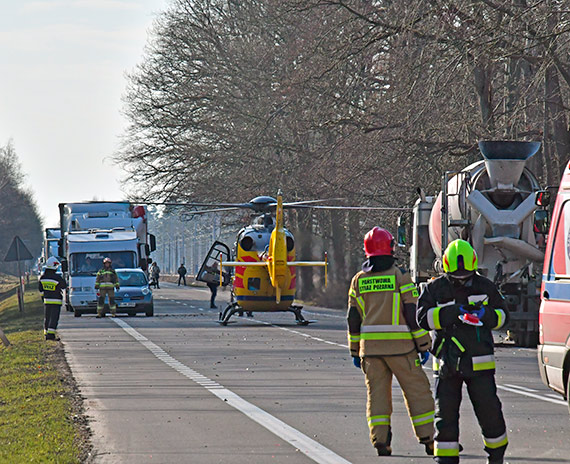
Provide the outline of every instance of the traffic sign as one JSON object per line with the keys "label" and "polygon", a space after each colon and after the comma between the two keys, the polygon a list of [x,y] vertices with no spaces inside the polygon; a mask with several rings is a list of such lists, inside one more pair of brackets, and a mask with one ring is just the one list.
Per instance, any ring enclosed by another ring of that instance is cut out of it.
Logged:
{"label": "traffic sign", "polygon": [[5,262],[14,261],[18,261],[29,260],[34,259],[32,255],[25,245],[23,241],[18,237],[20,236],[15,236],[6,255],[4,259]]}

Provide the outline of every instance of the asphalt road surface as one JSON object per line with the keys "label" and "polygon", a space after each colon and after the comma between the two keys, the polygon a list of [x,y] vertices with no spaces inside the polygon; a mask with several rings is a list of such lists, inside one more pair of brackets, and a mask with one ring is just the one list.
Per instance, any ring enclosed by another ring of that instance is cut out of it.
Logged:
{"label": "asphalt road surface", "polygon": [[[394,436],[392,457],[379,459],[369,441],[365,412],[365,391],[363,374],[353,366],[346,345],[345,319],[342,311],[308,307],[303,315],[318,322],[305,327],[295,326],[293,313],[256,313],[255,318],[237,317],[226,328],[217,324],[218,311],[209,309],[209,290],[204,288],[180,287],[166,283],[155,293],[155,318],[141,316],[97,319],[93,316],[73,317],[72,313],[63,312],[59,329],[70,366],[83,394],[90,423],[96,463],[228,463],[237,464],[278,463],[367,464],[371,462],[410,463],[433,462],[416,442],[397,382],[393,385],[394,411],[392,421]],[[507,423],[510,443],[506,463],[570,463],[570,419],[565,401],[542,385],[539,377],[535,349],[497,348],[497,381]],[[465,392],[461,415],[462,462],[486,463],[479,427]],[[219,292],[218,304],[228,302],[229,292]]]}

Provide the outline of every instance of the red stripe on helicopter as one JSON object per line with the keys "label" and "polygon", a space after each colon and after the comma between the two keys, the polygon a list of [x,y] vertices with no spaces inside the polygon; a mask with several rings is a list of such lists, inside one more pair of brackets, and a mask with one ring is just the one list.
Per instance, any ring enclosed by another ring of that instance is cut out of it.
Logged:
{"label": "red stripe on helicopter", "polygon": [[[240,261],[247,262],[259,262],[260,260],[253,257],[251,256],[245,255],[241,256],[238,260]],[[240,274],[244,275],[246,270],[246,267],[239,266],[237,267],[236,268],[236,274]],[[242,283],[242,288],[243,286],[243,281]]]}

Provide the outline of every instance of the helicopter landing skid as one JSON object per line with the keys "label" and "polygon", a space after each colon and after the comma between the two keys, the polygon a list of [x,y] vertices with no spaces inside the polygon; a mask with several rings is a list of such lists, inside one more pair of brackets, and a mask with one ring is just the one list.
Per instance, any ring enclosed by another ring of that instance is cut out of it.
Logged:
{"label": "helicopter landing skid", "polygon": [[295,305],[291,305],[287,310],[294,313],[297,325],[305,326],[317,321],[312,321],[305,319],[301,313],[302,306]]}
{"label": "helicopter landing skid", "polygon": [[233,315],[240,312],[243,314],[243,309],[237,302],[233,302],[228,305],[223,311],[219,313],[219,318],[218,323],[224,326],[226,326]]}

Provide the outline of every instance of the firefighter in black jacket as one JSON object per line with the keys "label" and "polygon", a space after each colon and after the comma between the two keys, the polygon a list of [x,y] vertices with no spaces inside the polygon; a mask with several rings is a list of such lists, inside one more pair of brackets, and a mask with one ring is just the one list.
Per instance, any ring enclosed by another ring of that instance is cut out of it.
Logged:
{"label": "firefighter in black jacket", "polygon": [[431,350],[434,356],[436,412],[435,417],[435,459],[437,463],[454,464],[459,463],[459,412],[463,383],[467,385],[467,390],[483,434],[483,440],[490,464],[502,464],[508,442],[505,423],[495,383],[494,343],[491,330],[499,329],[506,323],[508,316],[502,297],[493,283],[477,273],[477,255],[471,245],[463,240],[454,240],[445,250],[443,260],[445,274],[427,284],[418,300],[417,319],[422,328],[435,331],[435,338]]}
{"label": "firefighter in black jacket", "polygon": [[61,307],[63,300],[63,291],[66,287],[65,282],[61,276],[56,273],[57,268],[60,264],[58,260],[54,257],[50,257],[46,263],[46,268],[39,280],[38,287],[43,299],[44,307],[44,332],[46,340],[57,340],[56,331],[60,315]]}

